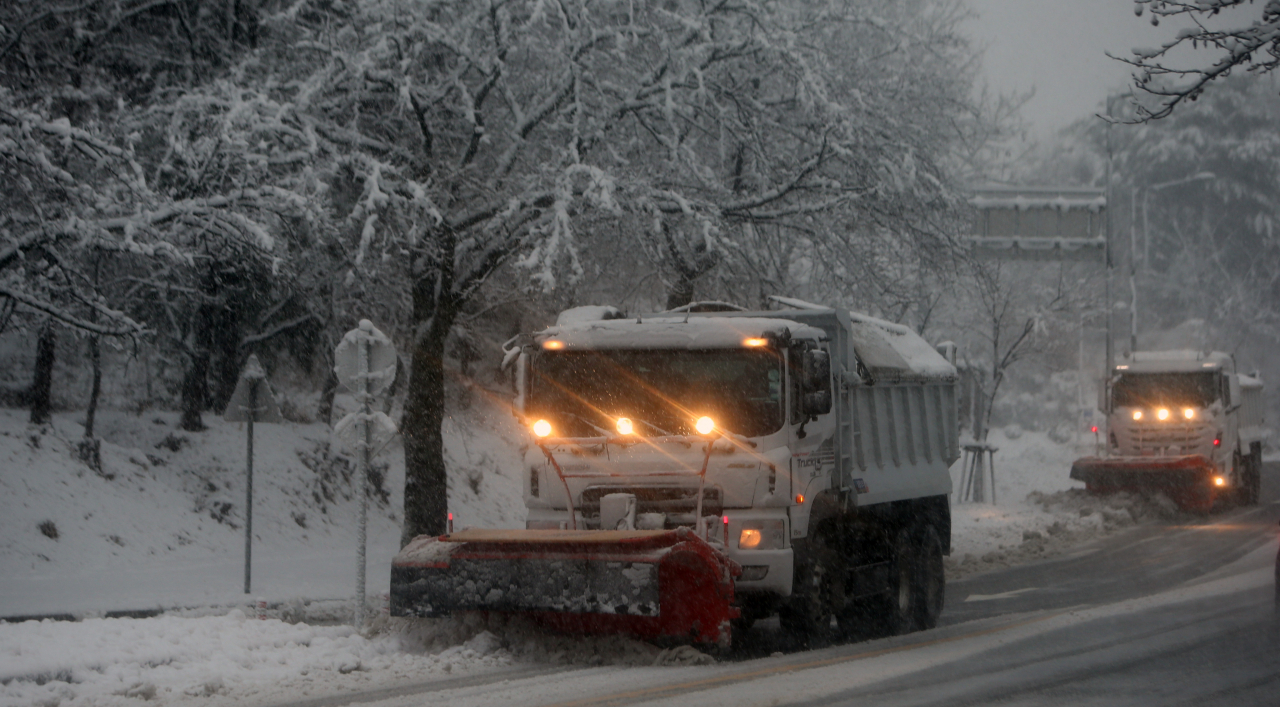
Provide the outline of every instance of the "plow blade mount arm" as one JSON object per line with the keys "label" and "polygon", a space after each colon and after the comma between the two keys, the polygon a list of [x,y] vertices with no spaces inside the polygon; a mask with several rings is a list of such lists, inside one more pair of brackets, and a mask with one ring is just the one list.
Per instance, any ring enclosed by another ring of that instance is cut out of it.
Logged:
{"label": "plow blade mount arm", "polygon": [[740,566],[686,527],[671,530],[467,530],[438,537],[420,536],[405,546],[392,562],[390,608],[393,616],[439,617],[458,611],[490,611],[526,615],[548,628],[568,633],[618,633],[646,639],[676,639],[727,647],[730,639],[730,620],[739,616],[734,602],[734,578],[742,573]]}

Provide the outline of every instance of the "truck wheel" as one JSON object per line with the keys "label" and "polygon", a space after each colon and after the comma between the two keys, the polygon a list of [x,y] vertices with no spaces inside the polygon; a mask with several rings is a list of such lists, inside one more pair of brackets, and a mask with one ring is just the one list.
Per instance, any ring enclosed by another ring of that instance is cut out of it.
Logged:
{"label": "truck wheel", "polygon": [[782,628],[802,639],[810,648],[828,645],[839,636],[832,623],[837,614],[837,607],[843,607],[844,597],[843,564],[838,553],[834,551],[820,534],[812,538],[811,560],[796,578],[797,593],[779,610],[779,621]]}
{"label": "truck wheel", "polygon": [[[929,555],[916,550],[920,543],[906,527],[894,535],[884,591],[849,602],[837,615],[843,633],[859,641],[909,633],[928,624],[928,613],[922,603],[931,592],[917,578],[928,564],[918,560]],[[941,606],[941,586],[932,594],[938,610],[934,612],[934,622]],[[939,541],[936,546],[940,557],[941,545]]]}
{"label": "truck wheel", "polygon": [[915,612],[915,627],[920,630],[936,628],[945,600],[945,572],[941,542],[937,532],[933,525],[926,525],[919,535],[918,553],[916,554],[917,566],[911,577],[915,582],[913,602],[913,608]]}
{"label": "truck wheel", "polygon": [[1255,442],[1250,445],[1249,463],[1250,473],[1251,505],[1256,505],[1260,502],[1261,496],[1262,454],[1261,443]]}
{"label": "truck wheel", "polygon": [[1260,455],[1252,454],[1245,456],[1237,449],[1233,460],[1235,467],[1238,471],[1238,477],[1240,485],[1237,496],[1238,502],[1242,505],[1250,506],[1258,504],[1260,493]]}
{"label": "truck wheel", "polygon": [[881,616],[882,633],[889,635],[899,635],[909,633],[918,629],[919,612],[917,605],[921,594],[920,582],[917,578],[922,564],[919,560],[920,555],[909,529],[903,528],[898,533],[895,539],[890,567],[888,592],[883,598],[883,612]]}

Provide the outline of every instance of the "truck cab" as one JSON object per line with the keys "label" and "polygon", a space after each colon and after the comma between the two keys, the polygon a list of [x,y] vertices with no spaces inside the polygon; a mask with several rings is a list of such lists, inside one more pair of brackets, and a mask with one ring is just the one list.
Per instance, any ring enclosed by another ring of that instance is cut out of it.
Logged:
{"label": "truck cab", "polygon": [[1233,357],[1223,352],[1178,350],[1132,352],[1115,365],[1100,392],[1099,406],[1107,415],[1106,457],[1079,459],[1073,467],[1072,477],[1083,481],[1094,491],[1130,490],[1164,492],[1186,509],[1209,510],[1219,499],[1234,498],[1245,503],[1257,503],[1260,480],[1262,429],[1261,383],[1258,378],[1237,374]]}

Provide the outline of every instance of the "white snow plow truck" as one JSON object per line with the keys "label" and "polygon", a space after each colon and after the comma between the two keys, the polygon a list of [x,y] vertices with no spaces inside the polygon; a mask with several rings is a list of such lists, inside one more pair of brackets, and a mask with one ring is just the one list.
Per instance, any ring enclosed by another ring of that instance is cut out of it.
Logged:
{"label": "white snow plow truck", "polygon": [[933,348],[908,328],[849,312],[776,297],[785,309],[753,312],[718,303],[695,304],[680,311],[622,318],[613,308],[594,308],[607,317],[586,321],[571,316],[521,342],[516,356],[517,412],[532,434],[523,472],[528,526],[522,530],[469,530],[416,538],[393,559],[390,610],[398,616],[438,616],[465,610],[523,613],[554,629],[570,632],[618,632],[646,638],[728,646],[731,628],[777,612],[784,627],[811,641],[827,641],[846,631],[899,633],[936,626],[944,601],[943,555],[950,553],[949,467],[959,454],[953,344]]}
{"label": "white snow plow truck", "polygon": [[1106,456],[1085,457],[1074,461],[1069,477],[1085,482],[1091,492],[1106,493],[1124,490],[1148,494],[1163,493],[1185,510],[1207,513],[1219,499],[1228,498],[1250,505],[1258,503],[1264,436],[1262,385],[1260,379],[1235,372],[1234,359],[1227,353],[1177,350],[1133,352],[1114,367],[1100,394],[1100,407],[1107,416]]}

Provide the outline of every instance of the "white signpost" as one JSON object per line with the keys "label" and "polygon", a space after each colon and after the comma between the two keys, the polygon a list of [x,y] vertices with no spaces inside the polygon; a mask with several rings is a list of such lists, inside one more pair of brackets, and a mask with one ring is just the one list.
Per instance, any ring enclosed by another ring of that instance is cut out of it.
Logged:
{"label": "white signpost", "polygon": [[358,453],[359,502],[358,560],[355,618],[357,630],[363,625],[365,616],[368,479],[370,460],[374,449],[379,449],[396,435],[396,427],[388,415],[372,410],[376,398],[389,387],[396,374],[397,356],[391,340],[368,320],[361,320],[359,326],[346,334],[335,350],[335,372],[341,384],[354,394],[361,407],[359,411],[347,414],[334,426],[334,433],[341,441]]}
{"label": "white signpost", "polygon": [[283,421],[267,380],[266,374],[255,355],[250,354],[224,414],[224,419],[233,422],[247,422],[247,481],[246,488],[244,594],[250,594],[252,523],[253,465],[253,427],[255,422],[277,423]]}

